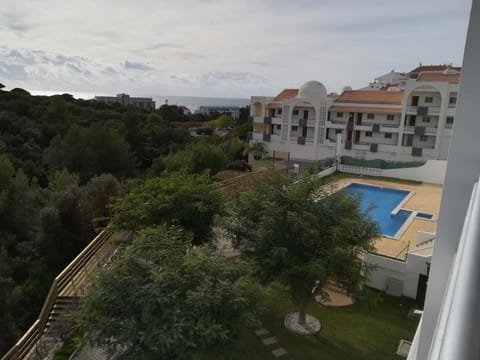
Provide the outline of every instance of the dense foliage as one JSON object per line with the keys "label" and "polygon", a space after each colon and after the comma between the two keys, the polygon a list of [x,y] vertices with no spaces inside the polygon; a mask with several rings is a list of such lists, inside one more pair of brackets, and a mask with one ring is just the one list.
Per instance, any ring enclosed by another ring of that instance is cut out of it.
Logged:
{"label": "dense foliage", "polygon": [[[205,171],[212,174],[222,168],[226,161],[233,160],[233,151],[213,159],[208,153],[217,154],[224,150],[218,140],[212,143],[214,147],[203,150],[190,135],[187,129],[176,125],[177,121],[211,121],[220,115],[211,117],[179,115],[177,106],[166,106],[154,111],[139,110],[115,105],[108,105],[89,100],[78,100],[67,94],[54,96],[32,96],[21,88],[5,92],[0,85],[0,294],[0,355],[31,325],[37,316],[53,278],[88,242],[97,230],[108,223],[112,210],[111,205],[122,193],[123,180],[133,177],[144,177],[154,162],[160,165],[150,175],[161,175],[164,170],[164,159],[173,158],[176,152],[185,150],[203,151],[206,156],[193,156],[189,173]],[[193,202],[186,207],[183,225],[197,236],[208,236],[210,221],[209,207],[203,213],[205,217],[194,218],[188,223],[188,210],[199,203],[187,193],[186,198]],[[198,197],[208,198],[208,192],[205,188]]]}
{"label": "dense foliage", "polygon": [[249,276],[249,268],[242,262],[225,258],[206,246],[190,248],[189,237],[180,227],[159,227],[142,230],[113,266],[100,274],[82,305],[79,318],[87,340],[106,350],[112,359],[193,359],[207,349],[211,351],[228,343],[255,313],[260,295],[260,289]]}
{"label": "dense foliage", "polygon": [[289,286],[293,300],[299,305],[300,323],[305,325],[305,311],[310,298],[319,293],[328,280],[332,280],[350,292],[354,292],[362,280],[361,265],[361,256],[364,252],[372,249],[372,242],[378,234],[378,227],[372,218],[360,210],[360,199],[341,191],[333,193],[321,190],[321,182],[310,177],[293,180],[286,176],[272,173],[266,181],[241,194],[231,215],[231,220],[226,224],[234,235],[239,247],[250,252],[258,263],[261,275],[268,279],[280,279]]}
{"label": "dense foliage", "polygon": [[212,189],[207,175],[189,175],[179,172],[172,172],[160,177],[151,178],[144,181],[136,180],[131,186],[130,192],[115,205],[113,223],[117,227],[124,230],[136,231],[164,223],[178,225],[192,233],[194,243],[198,244],[209,240],[214,217],[222,211],[222,204],[219,193]]}

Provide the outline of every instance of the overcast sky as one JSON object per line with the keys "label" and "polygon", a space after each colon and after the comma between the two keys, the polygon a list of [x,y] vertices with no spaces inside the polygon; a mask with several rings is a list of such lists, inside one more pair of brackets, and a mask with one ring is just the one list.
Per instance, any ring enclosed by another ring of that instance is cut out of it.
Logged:
{"label": "overcast sky", "polygon": [[274,95],[284,88],[297,88],[310,79],[321,81],[329,91],[341,91],[343,86],[362,87],[374,78],[391,70],[407,71],[417,66],[420,61],[424,64],[451,63],[461,66],[471,0],[177,0],[0,0],[0,81],[9,88],[20,87],[30,90],[42,90],[112,94],[123,92],[139,95],[172,95],[234,97],[248,98],[252,95]]}

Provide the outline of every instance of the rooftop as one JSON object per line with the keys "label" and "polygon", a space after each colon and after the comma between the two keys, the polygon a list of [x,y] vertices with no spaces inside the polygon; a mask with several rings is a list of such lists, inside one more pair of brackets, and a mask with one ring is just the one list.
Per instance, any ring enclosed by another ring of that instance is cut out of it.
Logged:
{"label": "rooftop", "polygon": [[436,82],[447,82],[453,84],[458,84],[460,80],[460,74],[453,74],[431,73],[425,73],[420,75],[417,79],[417,81]]}
{"label": "rooftop", "polygon": [[453,67],[449,65],[443,64],[445,65],[421,65],[414,69],[409,72],[412,73],[416,73],[427,72],[436,71],[440,72],[449,69],[460,71],[463,69],[460,67]]}
{"label": "rooftop", "polygon": [[277,95],[274,99],[274,101],[282,101],[290,99],[295,97],[298,95],[299,89],[285,89]]}
{"label": "rooftop", "polygon": [[388,91],[380,90],[376,91],[364,90],[349,90],[344,92],[335,100],[334,105],[337,103],[364,103],[377,104],[379,103],[384,104],[401,105],[403,100],[404,92],[402,91]]}

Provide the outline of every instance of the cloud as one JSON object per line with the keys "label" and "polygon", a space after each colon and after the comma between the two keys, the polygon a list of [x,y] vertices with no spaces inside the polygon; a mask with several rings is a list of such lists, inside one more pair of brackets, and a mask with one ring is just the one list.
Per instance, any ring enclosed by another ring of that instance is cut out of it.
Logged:
{"label": "cloud", "polygon": [[26,22],[23,20],[21,15],[10,12],[3,12],[5,13],[0,13],[0,24],[3,24],[6,28],[11,30],[14,32],[18,33],[22,33],[26,32],[31,29],[31,25]]}
{"label": "cloud", "polygon": [[24,81],[28,79],[28,75],[23,65],[7,63],[0,61],[0,76],[9,79]]}
{"label": "cloud", "polygon": [[2,1],[9,4],[0,8],[0,31],[4,47],[0,46],[0,76],[30,89],[76,89],[80,91],[101,90],[110,93],[136,91],[170,94],[224,96],[261,94],[270,95],[277,93],[287,86],[300,86],[303,82],[314,79],[324,82],[329,91],[339,91],[346,83],[359,88],[380,74],[394,68],[401,71],[410,69],[421,60],[425,63],[450,62],[461,65],[468,15],[472,0],[407,0],[394,2],[381,0],[344,0],[340,2],[333,0],[241,0],[180,0],[161,7],[156,0],[137,2],[123,0],[84,0],[77,2],[54,0],[30,1]]}
{"label": "cloud", "polygon": [[139,62],[133,62],[125,61],[124,66],[125,69],[134,70],[148,71],[155,70],[154,68],[146,64]]}

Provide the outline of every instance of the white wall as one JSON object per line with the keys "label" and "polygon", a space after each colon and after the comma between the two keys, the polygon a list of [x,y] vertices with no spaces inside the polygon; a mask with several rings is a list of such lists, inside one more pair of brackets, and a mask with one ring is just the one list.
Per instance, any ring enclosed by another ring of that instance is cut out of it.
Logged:
{"label": "white wall", "polygon": [[381,176],[398,178],[403,179],[419,181],[430,183],[438,184],[442,184],[444,183],[447,161],[445,160],[428,160],[423,166],[412,168],[393,169],[383,170]]}
{"label": "white wall", "polygon": [[447,161],[443,160],[428,160],[423,166],[411,168],[391,169],[381,169],[361,167],[346,165],[340,165],[339,170],[343,172],[367,175],[389,177],[438,184],[443,184],[445,176]]}
{"label": "white wall", "polygon": [[480,97],[480,73],[478,69],[480,58],[480,1],[473,0],[464,54],[460,87],[456,110],[455,128],[452,134],[450,151],[448,157],[448,164],[438,221],[437,233],[432,261],[431,272],[429,279],[422,325],[419,340],[417,360],[427,360],[442,301],[462,230],[473,186],[478,178],[480,171],[480,154],[478,144],[478,137],[480,133],[480,123],[478,119],[478,105]]}
{"label": "white wall", "polygon": [[431,256],[423,256],[415,254],[408,254],[406,261],[395,260],[391,258],[384,257],[376,254],[369,253],[365,256],[364,263],[369,265],[373,265],[374,269],[370,273],[368,277],[367,285],[374,288],[382,291],[386,290],[388,278],[394,278],[403,282],[402,295],[414,299],[416,298],[419,274],[427,275],[427,262],[430,262]]}

